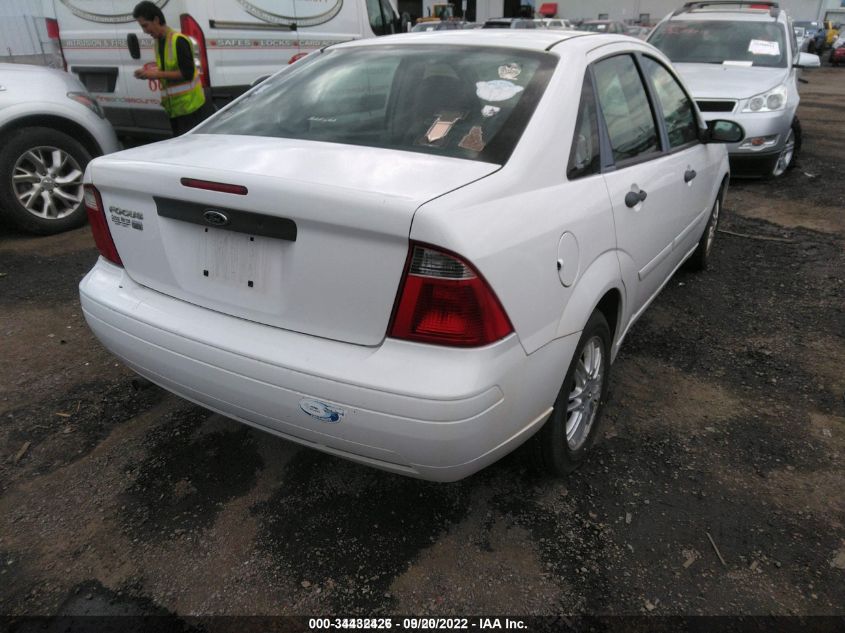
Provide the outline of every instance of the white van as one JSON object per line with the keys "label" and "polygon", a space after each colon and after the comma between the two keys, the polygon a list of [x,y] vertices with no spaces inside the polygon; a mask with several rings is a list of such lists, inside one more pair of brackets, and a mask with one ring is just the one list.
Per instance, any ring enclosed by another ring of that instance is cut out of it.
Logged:
{"label": "white van", "polygon": [[[243,93],[250,85],[310,51],[343,41],[402,31],[392,0],[154,0],[164,13],[168,25],[192,38],[204,86],[216,105],[221,106]],[[136,79],[133,70],[147,64],[154,64],[153,40],[142,33],[131,13],[139,0],[52,0],[56,21],[48,21],[48,33],[59,41],[67,70],[76,74],[100,103],[116,130],[124,134],[170,136],[170,125],[160,103],[158,82]],[[140,56],[134,59],[127,42],[129,35],[136,37],[140,44]]]}

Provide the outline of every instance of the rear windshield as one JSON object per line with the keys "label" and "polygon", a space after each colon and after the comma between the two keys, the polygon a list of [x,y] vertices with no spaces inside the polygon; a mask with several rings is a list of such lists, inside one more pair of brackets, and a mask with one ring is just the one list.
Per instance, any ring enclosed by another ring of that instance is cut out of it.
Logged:
{"label": "rear windshield", "polygon": [[557,58],[547,53],[483,47],[441,46],[371,46],[313,53],[284,72],[274,76],[198,128],[198,133],[276,137],[406,150],[503,164],[509,158],[546,86]]}
{"label": "rear windshield", "polygon": [[768,67],[786,67],[788,52],[785,45],[784,28],[776,22],[724,21],[682,21],[670,20],[659,25],[648,40],[675,63],[722,63],[726,61],[740,62],[748,65]]}

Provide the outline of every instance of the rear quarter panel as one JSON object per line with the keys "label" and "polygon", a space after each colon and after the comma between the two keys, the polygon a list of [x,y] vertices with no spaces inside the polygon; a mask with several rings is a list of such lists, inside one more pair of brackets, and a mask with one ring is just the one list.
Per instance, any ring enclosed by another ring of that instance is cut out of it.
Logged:
{"label": "rear quarter panel", "polygon": [[[613,262],[616,243],[610,202],[601,175],[568,182],[565,175],[578,106],[578,101],[584,69],[580,59],[571,58],[560,63],[520,142],[507,164],[498,173],[425,204],[415,215],[410,238],[451,249],[465,257],[475,265],[490,284],[502,303],[527,353],[532,353],[554,339],[580,330],[602,295],[603,286],[588,284],[581,288],[589,272],[600,259],[602,275],[609,275],[618,284],[618,263],[609,266],[605,261]],[[578,245],[578,273],[572,286],[564,287],[559,278],[557,266],[559,241],[564,232],[573,233]]]}

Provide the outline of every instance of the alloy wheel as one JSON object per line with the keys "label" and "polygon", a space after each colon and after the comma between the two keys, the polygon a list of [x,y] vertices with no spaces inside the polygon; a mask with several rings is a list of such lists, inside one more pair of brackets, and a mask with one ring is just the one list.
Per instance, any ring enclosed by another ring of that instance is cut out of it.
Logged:
{"label": "alloy wheel", "polygon": [[791,128],[784,147],[773,170],[772,175],[776,177],[780,176],[786,172],[790,165],[793,159],[795,147],[795,134],[794,129]]}
{"label": "alloy wheel", "polygon": [[77,209],[83,198],[83,171],[74,157],[64,150],[54,147],[42,146],[27,150],[15,163],[12,172],[12,182],[15,194],[22,207],[32,214],[43,219],[60,219],[70,215]]}
{"label": "alloy wheel", "polygon": [[597,335],[588,340],[582,349],[575,370],[573,378],[574,382],[572,390],[569,395],[567,406],[567,417],[565,426],[567,443],[571,451],[576,451],[584,445],[597,416],[602,395],[605,372],[605,361],[601,338]]}
{"label": "alloy wheel", "polygon": [[713,243],[715,238],[720,212],[720,201],[717,199],[714,205],[710,225],[709,223],[705,247],[705,255],[709,255]]}

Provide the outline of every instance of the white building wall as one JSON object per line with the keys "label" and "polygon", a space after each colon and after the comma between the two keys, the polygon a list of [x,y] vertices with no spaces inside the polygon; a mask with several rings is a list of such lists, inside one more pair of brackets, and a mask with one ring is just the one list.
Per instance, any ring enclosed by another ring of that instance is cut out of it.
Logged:
{"label": "white building wall", "polygon": [[504,0],[476,0],[476,22],[481,23],[491,18],[502,17],[504,14]]}
{"label": "white building wall", "polygon": [[[502,17],[504,14],[504,0],[476,0],[475,4],[476,12],[476,22],[481,23],[490,18]],[[422,16],[430,16],[432,4],[446,2],[452,2],[456,8],[465,12],[467,8],[468,4],[466,0],[423,0],[422,5]],[[524,4],[526,2],[530,3],[530,0],[523,0]]]}

